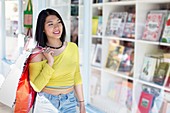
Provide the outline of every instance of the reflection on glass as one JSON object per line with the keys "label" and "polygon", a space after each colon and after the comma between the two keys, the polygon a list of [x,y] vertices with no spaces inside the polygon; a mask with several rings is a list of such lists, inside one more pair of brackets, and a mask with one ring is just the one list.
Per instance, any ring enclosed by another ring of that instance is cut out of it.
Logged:
{"label": "reflection on glass", "polygon": [[19,14],[18,9],[18,0],[6,0],[5,3],[5,14],[6,33],[6,59],[11,63],[13,63],[15,61],[19,54],[18,45],[18,37],[17,39],[18,31],[18,18]]}

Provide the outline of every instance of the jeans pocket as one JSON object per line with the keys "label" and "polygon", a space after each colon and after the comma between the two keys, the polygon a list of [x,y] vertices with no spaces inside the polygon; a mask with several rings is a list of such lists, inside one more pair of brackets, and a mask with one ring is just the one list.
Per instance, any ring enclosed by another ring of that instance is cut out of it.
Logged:
{"label": "jeans pocket", "polygon": [[71,102],[75,102],[76,100],[75,96],[73,91],[67,94],[68,98],[68,101]]}

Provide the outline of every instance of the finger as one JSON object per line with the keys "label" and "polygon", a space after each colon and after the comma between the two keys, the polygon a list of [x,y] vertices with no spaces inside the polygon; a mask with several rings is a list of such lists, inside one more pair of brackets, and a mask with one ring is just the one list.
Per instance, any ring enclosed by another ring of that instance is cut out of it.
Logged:
{"label": "finger", "polygon": [[54,51],[50,51],[49,54],[53,55],[54,53]]}
{"label": "finger", "polygon": [[49,51],[50,53],[50,48],[46,48],[44,52],[48,53]]}

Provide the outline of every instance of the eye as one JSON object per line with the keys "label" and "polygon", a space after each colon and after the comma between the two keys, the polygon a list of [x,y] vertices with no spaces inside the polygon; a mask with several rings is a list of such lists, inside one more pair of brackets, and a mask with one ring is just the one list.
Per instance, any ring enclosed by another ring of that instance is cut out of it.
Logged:
{"label": "eye", "polygon": [[54,24],[51,23],[49,24],[48,25],[48,26],[52,26]]}
{"label": "eye", "polygon": [[56,24],[59,26],[61,26],[61,21]]}

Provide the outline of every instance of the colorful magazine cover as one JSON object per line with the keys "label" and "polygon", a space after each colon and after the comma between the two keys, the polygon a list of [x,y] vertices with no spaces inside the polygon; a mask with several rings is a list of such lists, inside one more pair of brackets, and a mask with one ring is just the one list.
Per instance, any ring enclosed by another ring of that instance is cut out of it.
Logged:
{"label": "colorful magazine cover", "polygon": [[161,62],[159,65],[158,69],[155,71],[153,79],[153,82],[159,85],[163,85],[168,72],[169,67],[169,63],[165,62]]}
{"label": "colorful magazine cover", "polygon": [[142,90],[140,97],[140,99],[138,105],[138,112],[136,113],[150,113],[150,111],[154,97],[152,94],[147,93],[143,91]]}
{"label": "colorful magazine cover", "polygon": [[133,57],[134,59],[134,49],[133,48],[125,47],[122,57],[121,62],[119,68],[119,70],[117,71],[129,73],[131,70],[133,66],[133,61],[134,63],[133,59],[134,61]]}
{"label": "colorful magazine cover", "polygon": [[149,12],[147,16],[144,30],[142,38],[143,40],[158,41],[160,40],[160,37],[164,21],[165,16],[164,13],[158,12],[154,11],[156,12]]}
{"label": "colorful magazine cover", "polygon": [[129,13],[128,16],[127,20],[125,24],[124,32],[123,33],[123,37],[128,38],[135,38],[135,14],[133,13]]}
{"label": "colorful magazine cover", "polygon": [[108,36],[117,36],[122,37],[123,35],[124,28],[127,18],[128,13],[126,12],[111,12],[108,18],[108,21],[105,34]]}
{"label": "colorful magazine cover", "polygon": [[170,43],[170,14],[169,14],[166,21],[165,26],[162,37],[161,41],[166,43]]}
{"label": "colorful magazine cover", "polygon": [[110,43],[108,53],[108,55],[106,63],[106,68],[113,69],[111,70],[117,71],[119,67],[122,56],[124,50],[124,46],[120,45],[116,45],[115,43]]}
{"label": "colorful magazine cover", "polygon": [[147,81],[152,81],[154,74],[155,69],[156,69],[157,64],[157,60],[158,59],[147,56],[145,56],[142,67],[140,77],[140,79]]}

